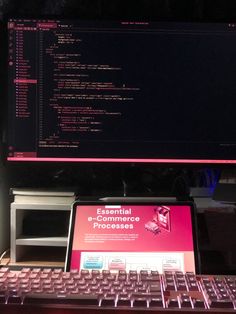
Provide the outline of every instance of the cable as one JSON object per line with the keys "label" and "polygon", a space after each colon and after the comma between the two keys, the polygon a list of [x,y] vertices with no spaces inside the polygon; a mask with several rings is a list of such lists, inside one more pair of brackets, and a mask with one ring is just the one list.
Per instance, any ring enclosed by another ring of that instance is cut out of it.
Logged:
{"label": "cable", "polygon": [[2,261],[4,257],[10,250],[11,249],[8,249],[4,251],[0,256],[0,265],[2,265]]}

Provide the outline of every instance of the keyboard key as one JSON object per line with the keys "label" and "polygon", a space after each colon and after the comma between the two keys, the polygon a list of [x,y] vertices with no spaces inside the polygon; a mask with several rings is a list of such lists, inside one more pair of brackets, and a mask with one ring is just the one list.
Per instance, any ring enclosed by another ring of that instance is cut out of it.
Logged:
{"label": "keyboard key", "polygon": [[167,300],[166,303],[168,308],[179,308],[179,303],[177,298],[171,298]]}
{"label": "keyboard key", "polygon": [[133,286],[131,282],[125,282],[123,285],[124,288],[131,287]]}
{"label": "keyboard key", "polygon": [[80,274],[82,277],[86,276],[90,274],[89,271],[89,270],[82,269],[80,272]]}
{"label": "keyboard key", "polygon": [[233,303],[230,299],[218,300],[220,299],[216,300],[218,299],[214,300],[213,300],[209,302],[210,309],[211,308],[234,308]]}
{"label": "keyboard key", "polygon": [[23,303],[26,304],[55,304],[61,304],[80,305],[98,305],[98,297],[95,295],[72,295],[42,294],[29,294],[27,295],[26,295],[24,300]]}
{"label": "keyboard key", "polygon": [[161,284],[159,283],[157,284],[151,284],[149,287],[149,291],[152,292],[161,291]]}
{"label": "keyboard key", "polygon": [[9,296],[7,299],[7,303],[10,304],[20,304],[22,303],[22,299],[21,296],[17,295],[11,295],[13,296]]}
{"label": "keyboard key", "polygon": [[130,278],[128,280],[131,282],[137,282],[138,278],[137,275],[133,275],[128,277]]}
{"label": "keyboard key", "polygon": [[6,301],[6,290],[0,289],[0,304],[4,304]]}
{"label": "keyboard key", "polygon": [[29,274],[30,273],[25,273],[27,272],[23,273],[20,273],[18,276],[18,281],[20,279],[24,279],[28,278]]}
{"label": "keyboard key", "polygon": [[111,273],[110,270],[102,270],[102,276],[105,278],[109,276],[110,276]]}
{"label": "keyboard key", "polygon": [[1,267],[0,269],[0,273],[4,273],[4,274],[9,272],[9,270],[10,272],[9,267]]}
{"label": "keyboard key", "polygon": [[181,296],[181,300],[180,304],[181,302],[181,307],[186,308],[190,308],[192,307],[192,303],[191,302],[190,297],[186,296]]}
{"label": "keyboard key", "polygon": [[145,288],[141,288],[141,287],[137,289],[137,292],[146,293],[147,291],[147,289]]}
{"label": "keyboard key", "polygon": [[12,279],[16,278],[16,273],[10,272],[8,272],[6,276],[8,279]]}
{"label": "keyboard key", "polygon": [[176,289],[176,288],[174,283],[167,283],[165,287],[165,290],[175,291]]}
{"label": "keyboard key", "polygon": [[92,270],[91,274],[93,278],[99,276],[100,275],[100,271],[98,270]]}
{"label": "keyboard key", "polygon": [[152,297],[149,302],[149,307],[163,307],[163,302],[162,297]]}
{"label": "keyboard key", "polygon": [[[62,269],[54,269],[53,272],[53,274],[62,274],[63,270],[62,272]],[[71,274],[75,274],[76,272],[76,275],[79,271],[76,269],[72,270],[71,269]]]}
{"label": "keyboard key", "polygon": [[205,308],[205,304],[204,300],[200,299],[192,299],[194,307],[195,308]]}
{"label": "keyboard key", "polygon": [[178,283],[177,286],[177,290],[180,291],[186,291],[187,289],[187,287],[184,281],[184,283],[180,282],[182,283]]}
{"label": "keyboard key", "polygon": [[199,291],[199,289],[197,283],[193,282],[192,282],[188,284],[189,291]]}
{"label": "keyboard key", "polygon": [[145,279],[144,277],[143,281],[148,282],[159,282],[159,275],[155,276],[157,275],[148,275],[150,276],[145,276]]}
{"label": "keyboard key", "polygon": [[126,291],[128,293],[132,293],[136,290],[135,289],[134,287],[128,287],[123,290]]}
{"label": "keyboard key", "polygon": [[131,304],[131,301],[129,297],[127,295],[126,297],[118,296],[117,305],[118,306],[129,306],[130,308]]}
{"label": "keyboard key", "polygon": [[123,291],[123,288],[121,287],[115,287],[112,289],[113,291],[118,293]]}
{"label": "keyboard key", "polygon": [[137,297],[133,299],[133,307],[147,307],[147,299],[144,297]]}
{"label": "keyboard key", "polygon": [[115,306],[116,297],[115,296],[111,297],[113,296],[105,296],[107,297],[103,297],[101,300],[100,306],[101,305],[102,306]]}

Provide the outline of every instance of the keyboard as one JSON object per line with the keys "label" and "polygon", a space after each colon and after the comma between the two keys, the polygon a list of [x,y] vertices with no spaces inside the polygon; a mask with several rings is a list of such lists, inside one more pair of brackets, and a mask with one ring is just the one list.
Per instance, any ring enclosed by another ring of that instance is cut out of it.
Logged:
{"label": "keyboard", "polygon": [[[77,311],[76,313],[85,313],[85,309],[95,309],[99,310],[110,309],[115,313],[114,310],[138,310],[138,313],[149,311],[168,312],[184,311],[185,313],[200,312],[204,311],[209,312],[217,312],[221,313],[236,312],[236,276],[210,275],[196,275],[191,272],[184,273],[179,271],[175,272],[169,271],[160,274],[156,271],[141,270],[140,272],[134,271],[120,271],[113,273],[108,270],[99,271],[97,270],[73,270],[70,272],[64,272],[60,269],[23,268],[21,271],[13,271],[6,267],[0,268],[0,312],[3,307],[7,314],[7,309],[13,307],[22,308],[22,314],[27,307],[32,306],[37,309],[36,307],[73,309],[82,309],[81,312]],[[34,314],[38,312],[35,309]]]}

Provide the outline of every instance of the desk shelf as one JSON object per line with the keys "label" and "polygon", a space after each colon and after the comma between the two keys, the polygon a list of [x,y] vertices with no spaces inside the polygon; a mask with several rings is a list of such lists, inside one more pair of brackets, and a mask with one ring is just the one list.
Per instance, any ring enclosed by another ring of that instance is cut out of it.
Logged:
{"label": "desk shelf", "polygon": [[67,245],[67,237],[30,237],[22,236],[18,238],[17,238],[15,242],[16,242],[16,245],[21,245],[40,246],[47,246],[66,247]]}
{"label": "desk shelf", "polygon": [[44,234],[48,231],[43,230],[43,234],[37,233],[38,231],[37,221],[32,220],[33,225],[29,229],[34,233],[30,235],[30,231],[25,232],[23,226],[28,215],[32,214],[42,220],[43,214],[53,218],[53,214],[64,213],[61,217],[66,217],[66,221],[69,221],[70,212],[71,208],[71,204],[56,204],[48,203],[38,204],[34,203],[30,204],[25,204],[13,202],[11,205],[11,244],[10,253],[11,263],[23,263],[27,265],[26,255],[30,261],[31,257],[29,252],[36,251],[38,259],[47,261],[47,256],[45,256],[45,252],[50,255],[55,254],[55,264],[57,259],[64,260],[67,245],[68,229],[69,225],[64,222],[64,230],[61,230],[61,234],[58,235],[58,230],[56,231],[55,225],[50,228],[49,233],[51,234]]}

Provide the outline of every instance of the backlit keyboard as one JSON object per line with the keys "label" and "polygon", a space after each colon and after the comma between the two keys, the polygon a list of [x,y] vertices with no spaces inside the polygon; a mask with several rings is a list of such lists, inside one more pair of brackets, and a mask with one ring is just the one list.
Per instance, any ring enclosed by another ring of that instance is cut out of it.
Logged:
{"label": "backlit keyboard", "polygon": [[96,270],[89,271],[87,270],[75,270],[66,273],[59,269],[37,269],[23,268],[20,272],[12,271],[7,268],[0,268],[0,306],[6,308],[11,305],[18,305],[22,307],[28,305],[39,306],[52,306],[64,308],[72,307],[75,308],[85,307],[96,308],[138,309],[153,310],[156,308],[169,311],[171,309],[181,310],[202,311],[236,312],[236,276],[214,276],[196,275],[193,273],[171,272],[167,272],[160,274],[156,271],[120,271],[115,274],[107,270],[100,271]]}

